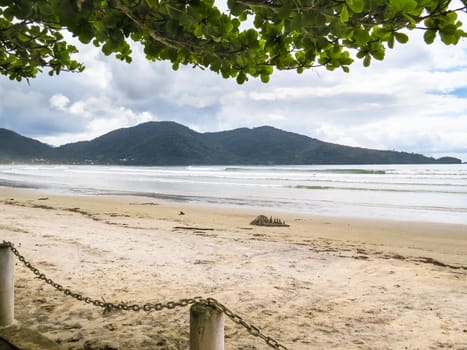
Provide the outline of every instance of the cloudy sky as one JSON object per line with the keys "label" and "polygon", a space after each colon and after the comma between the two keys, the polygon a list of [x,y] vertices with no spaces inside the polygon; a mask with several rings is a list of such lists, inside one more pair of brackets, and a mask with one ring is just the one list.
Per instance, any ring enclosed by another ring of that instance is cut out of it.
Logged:
{"label": "cloudy sky", "polygon": [[[133,126],[143,122],[168,120],[175,121],[201,132],[227,130],[242,127],[254,127],[268,125],[327,141],[347,145],[421,153],[435,157],[453,155],[467,162],[467,39],[462,40],[457,46],[445,46],[438,40],[431,46],[424,44],[421,33],[413,32],[409,43],[388,51],[383,62],[373,62],[370,68],[364,68],[360,60],[354,63],[349,74],[339,71],[329,72],[322,68],[309,71],[299,75],[295,72],[275,72],[268,85],[254,79],[240,86],[233,80],[226,80],[212,72],[183,67],[177,72],[172,71],[168,63],[146,61],[140,47],[134,46],[133,63],[129,65],[101,54],[95,47],[79,46],[81,52],[75,57],[86,65],[86,71],[80,74],[63,73],[56,77],[50,77],[46,74],[28,82],[13,82],[0,75],[0,126],[53,145],[91,139],[117,128]],[[467,19],[462,18],[466,28]]]}

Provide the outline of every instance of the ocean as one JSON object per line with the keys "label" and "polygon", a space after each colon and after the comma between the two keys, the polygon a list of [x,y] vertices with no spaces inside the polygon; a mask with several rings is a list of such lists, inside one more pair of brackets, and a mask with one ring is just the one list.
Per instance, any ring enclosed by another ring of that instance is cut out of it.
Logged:
{"label": "ocean", "polygon": [[271,166],[197,166],[163,167],[52,165],[0,165],[0,186],[34,188],[51,193],[105,195],[134,194],[156,198],[162,201],[190,203],[217,206],[251,208],[255,213],[269,215],[281,211],[317,215],[431,222],[467,224],[467,164],[429,165],[335,165]]}

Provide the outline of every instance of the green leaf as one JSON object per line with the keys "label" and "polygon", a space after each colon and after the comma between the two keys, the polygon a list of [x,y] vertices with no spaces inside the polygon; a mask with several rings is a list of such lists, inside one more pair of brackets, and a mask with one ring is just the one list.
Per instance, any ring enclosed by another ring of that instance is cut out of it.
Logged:
{"label": "green leaf", "polygon": [[345,0],[345,2],[347,5],[353,12],[357,13],[361,13],[363,10],[365,6],[365,0]]}
{"label": "green leaf", "polygon": [[149,6],[147,7],[153,8],[157,6],[158,4],[158,0],[145,0],[145,3]]}
{"label": "green leaf", "polygon": [[268,83],[270,79],[270,75],[268,74],[262,74],[261,73],[260,78],[263,83]]}
{"label": "green leaf", "polygon": [[394,46],[394,40],[395,36],[394,33],[390,33],[392,34],[389,36],[387,43],[388,41],[388,47],[392,49]]}
{"label": "green leaf", "polygon": [[390,3],[393,8],[398,12],[409,12],[414,10],[417,6],[417,2],[414,0],[391,0]]}
{"label": "green leaf", "polygon": [[342,23],[346,23],[349,19],[349,14],[347,6],[344,4],[341,11],[340,16],[340,22]]}
{"label": "green leaf", "polygon": [[239,85],[240,83],[240,85],[244,83],[247,79],[245,73],[241,71],[237,76],[236,80]]}
{"label": "green leaf", "polygon": [[456,44],[458,44],[457,43],[459,39],[460,38],[455,35],[447,34],[443,32],[440,32],[440,36],[443,43],[447,45]]}
{"label": "green leaf", "polygon": [[434,41],[436,37],[436,31],[434,30],[426,30],[424,34],[424,39],[425,43],[430,44],[432,44]]}
{"label": "green leaf", "polygon": [[92,31],[90,27],[83,27],[82,31],[79,34],[79,39],[82,43],[87,44],[92,41],[94,37],[94,33]]}
{"label": "green leaf", "polygon": [[417,19],[412,16],[406,13],[402,13],[403,17],[408,20],[409,24],[406,25],[407,28],[411,30],[415,28],[417,23]]}
{"label": "green leaf", "polygon": [[408,42],[409,38],[406,34],[397,32],[395,32],[394,35],[396,40],[400,43],[404,44]]}
{"label": "green leaf", "polygon": [[368,50],[367,49],[363,50],[363,49],[359,51],[358,51],[356,55],[358,59],[359,58],[361,59],[363,58],[368,54]]}
{"label": "green leaf", "polygon": [[450,24],[440,29],[441,32],[446,34],[449,35],[455,35],[457,31],[457,29],[456,25],[452,24]]}
{"label": "green leaf", "polygon": [[359,28],[354,32],[354,37],[357,44],[361,46],[365,44],[369,41],[370,37],[370,34],[366,30]]}
{"label": "green leaf", "polygon": [[18,36],[18,38],[21,42],[25,42],[31,39],[30,38],[30,37],[20,32],[19,31],[17,38]]}
{"label": "green leaf", "polygon": [[254,29],[248,29],[246,33],[246,37],[248,42],[251,43],[256,42],[258,37],[258,32]]}
{"label": "green leaf", "polygon": [[193,33],[196,37],[201,37],[203,34],[203,29],[201,25],[197,25]]}
{"label": "green leaf", "polygon": [[366,55],[363,61],[364,68],[365,67],[366,67],[370,66],[371,62],[371,57],[370,55]]}
{"label": "green leaf", "polygon": [[113,52],[113,48],[111,44],[109,42],[105,43],[102,47],[102,52],[107,56],[108,56]]}

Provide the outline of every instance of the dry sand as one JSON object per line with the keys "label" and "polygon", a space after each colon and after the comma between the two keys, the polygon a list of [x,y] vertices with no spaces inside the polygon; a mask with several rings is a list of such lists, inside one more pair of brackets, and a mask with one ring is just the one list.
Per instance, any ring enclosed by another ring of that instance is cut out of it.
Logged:
{"label": "dry sand", "polygon": [[[467,226],[297,216],[286,214],[279,216],[291,227],[257,227],[248,224],[259,214],[271,215],[266,212],[251,212],[160,203],[154,199],[138,197],[53,196],[28,190],[0,188],[0,240],[12,241],[20,252],[46,275],[74,291],[106,302],[156,303],[200,296],[215,298],[275,339],[291,349],[467,349]],[[40,280],[18,262],[15,273],[16,320],[43,333],[69,349],[188,349],[189,311],[188,307],[154,312],[115,311],[109,312],[65,296]],[[226,319],[226,349],[271,349],[263,341],[248,334],[246,330]]]}

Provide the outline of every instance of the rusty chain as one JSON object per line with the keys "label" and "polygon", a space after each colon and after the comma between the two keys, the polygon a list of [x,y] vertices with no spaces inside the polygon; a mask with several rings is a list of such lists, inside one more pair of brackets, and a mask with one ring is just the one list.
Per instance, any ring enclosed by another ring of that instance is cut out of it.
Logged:
{"label": "rusty chain", "polygon": [[162,303],[146,303],[142,305],[138,304],[116,303],[112,303],[101,300],[86,297],[79,293],[74,292],[49,278],[21,255],[11,242],[4,241],[0,245],[0,247],[8,247],[17,258],[21,262],[38,277],[37,278],[52,286],[55,289],[76,300],[102,308],[107,312],[114,310],[133,311],[137,312],[142,311],[149,312],[156,311],[160,311],[164,309],[173,309],[179,307],[184,307],[195,304],[201,304],[210,306],[215,308],[223,313],[235,323],[245,328],[250,335],[260,338],[270,347],[274,349],[285,350],[289,349],[274,339],[266,335],[258,328],[252,324],[247,322],[239,315],[235,313],[214,298],[206,298],[199,296],[191,298],[185,298],[173,301]]}
{"label": "rusty chain", "polygon": [[200,303],[212,306],[221,311],[235,323],[242,326],[247,330],[250,335],[257,337],[263,340],[269,346],[274,349],[288,350],[286,347],[274,339],[270,337],[265,335],[261,330],[252,324],[246,322],[242,317],[235,313],[219,302],[213,298],[208,298],[206,299],[201,299]]}

